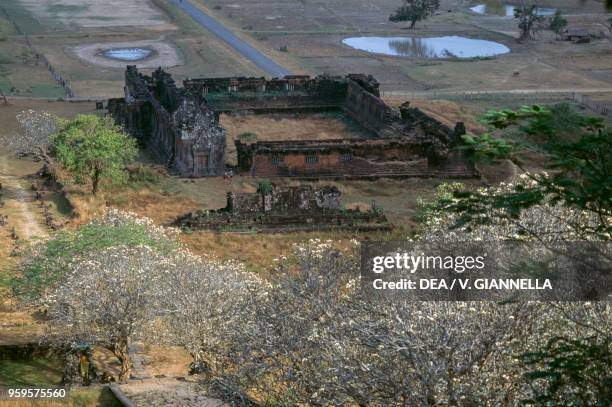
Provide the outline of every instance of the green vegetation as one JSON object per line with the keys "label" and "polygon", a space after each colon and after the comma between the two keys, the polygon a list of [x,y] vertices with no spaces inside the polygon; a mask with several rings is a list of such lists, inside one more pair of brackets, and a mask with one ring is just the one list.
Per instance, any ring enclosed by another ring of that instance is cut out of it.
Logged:
{"label": "green vegetation", "polygon": [[563,29],[567,27],[568,23],[567,19],[566,19],[562,16],[561,11],[557,10],[554,15],[549,24],[549,29],[554,32],[557,36],[560,34]]}
{"label": "green vegetation", "polygon": [[[595,117],[584,117],[568,114],[566,107],[558,106],[550,110],[537,106],[525,106],[516,111],[511,110],[491,111],[486,114],[485,121],[497,129],[513,127],[519,131],[544,140],[543,151],[546,157],[548,168],[552,170],[552,175],[541,174],[532,176],[530,186],[518,185],[515,190],[493,196],[471,191],[456,192],[453,200],[445,201],[446,210],[452,210],[460,214],[458,226],[471,222],[486,223],[490,221],[491,208],[505,209],[504,216],[515,218],[521,211],[546,202],[553,204],[558,203],[594,214],[599,220],[598,226],[581,232],[608,240],[612,229],[608,222],[612,214],[612,132],[604,126],[602,119]],[[477,148],[484,150],[486,159],[494,159],[497,152],[499,158],[508,157],[508,151],[504,148],[500,149],[485,143],[484,147],[474,139],[474,155]],[[574,140],[566,140],[559,136],[558,121],[565,121],[565,129],[575,129]],[[514,162],[520,167],[522,163],[516,158]]]}
{"label": "green vegetation", "polygon": [[257,135],[254,133],[250,132],[246,132],[239,135],[238,134],[238,139],[242,141],[256,141],[257,139]]}
{"label": "green vegetation", "polygon": [[4,386],[34,386],[38,387],[51,386],[56,386],[60,384],[62,378],[63,368],[63,363],[60,357],[35,357],[29,360],[3,360],[0,364],[0,383]]}
{"label": "green vegetation", "polygon": [[[45,32],[45,28],[41,22],[37,19],[23,6],[19,0],[2,0],[2,9],[9,18],[10,23],[16,28],[18,34],[28,34],[30,35],[41,34]],[[45,22],[46,24],[50,24],[49,22]]]}
{"label": "green vegetation", "polygon": [[123,182],[128,178],[124,167],[133,161],[138,153],[134,139],[123,133],[119,126],[115,124],[112,118],[92,115],[79,115],[73,120],[65,123],[54,138],[52,149],[54,155],[57,159],[71,174],[79,185],[91,181],[93,195],[97,194],[99,190],[101,181],[105,180],[114,184]]}
{"label": "green vegetation", "polygon": [[65,91],[60,85],[52,83],[41,83],[30,86],[30,92],[38,97],[48,98],[52,98],[59,97],[65,95]]}
{"label": "green vegetation", "polygon": [[167,237],[151,224],[143,223],[129,217],[112,213],[108,213],[105,218],[83,226],[75,231],[62,231],[49,240],[29,248],[19,268],[20,275],[9,281],[10,286],[18,297],[27,300],[36,300],[47,290],[53,287],[64,274],[70,262],[92,252],[99,252],[110,247],[119,246],[132,247],[147,246],[159,252],[168,253],[178,248],[178,243]]}
{"label": "green vegetation", "polygon": [[138,164],[138,165],[128,168],[129,187],[135,188],[145,186],[157,185],[161,183],[162,179],[162,175],[158,172],[142,164]]}
{"label": "green vegetation", "polygon": [[488,134],[484,134],[480,136],[470,134],[462,135],[462,139],[465,145],[459,147],[458,149],[466,151],[467,155],[474,161],[488,161],[498,159],[505,159],[509,158],[514,148],[512,144],[502,138],[496,138]]}
{"label": "green vegetation", "polygon": [[398,8],[388,19],[393,22],[410,21],[410,28],[414,28],[416,22],[424,20],[434,13],[439,7],[439,0],[404,0],[404,5]]}
{"label": "green vegetation", "polygon": [[14,57],[8,54],[4,51],[0,51],[0,64],[9,64],[13,62],[14,62]]}
{"label": "green vegetation", "polygon": [[73,390],[70,394],[70,400],[72,407],[121,407],[124,405],[116,399],[110,389],[106,388],[92,388],[90,389],[85,389]]}
{"label": "green vegetation", "polygon": [[273,185],[271,181],[266,179],[265,179],[258,182],[257,187],[257,193],[258,193],[262,195],[267,195],[272,193],[273,189]]}
{"label": "green vegetation", "polygon": [[538,13],[538,8],[537,4],[524,2],[520,6],[516,6],[514,10],[515,17],[518,21],[518,27],[520,31],[520,36],[517,42],[525,42],[535,38],[536,33],[543,28],[546,18]]}
{"label": "green vegetation", "polygon": [[523,357],[525,364],[533,369],[524,376],[535,385],[534,389],[539,390],[533,398],[524,401],[529,405],[549,406],[554,405],[572,405],[579,406],[612,405],[612,396],[609,391],[612,387],[612,376],[609,369],[612,364],[612,356],[609,338],[604,338],[594,336],[580,339],[570,339],[562,337],[553,337],[541,351],[526,353]]}

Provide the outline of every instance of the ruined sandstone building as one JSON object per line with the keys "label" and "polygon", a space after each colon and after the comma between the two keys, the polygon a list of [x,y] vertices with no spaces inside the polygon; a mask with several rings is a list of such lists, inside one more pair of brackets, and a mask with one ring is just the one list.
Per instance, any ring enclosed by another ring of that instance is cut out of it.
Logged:
{"label": "ruined sandstone building", "polygon": [[226,132],[219,124],[219,114],[246,111],[255,113],[339,111],[373,134],[371,139],[358,138],[325,140],[291,141],[288,134],[287,141],[258,141],[250,144],[237,139],[238,171],[260,177],[296,177],[306,179],[333,178],[420,177],[472,177],[477,175],[473,166],[462,152],[455,150],[465,132],[463,124],[459,123],[452,129],[406,103],[398,110],[391,108],[380,97],[378,82],[371,75],[351,74],[345,77],[319,76],[289,76],[267,80],[263,78],[209,78],[184,80],[182,89],[178,87],[169,74],[158,68],[150,77],[139,73],[135,66],[128,66],[126,73],[125,97],[108,101],[108,112],[148,149],[158,161],[175,169],[182,176],[202,177],[222,175],[226,170],[225,160]]}
{"label": "ruined sandstone building", "polygon": [[226,207],[217,210],[191,212],[177,219],[175,225],[184,229],[204,229],[216,231],[239,231],[246,230],[262,232],[283,232],[335,230],[378,231],[390,230],[392,226],[380,209],[374,206],[368,210],[352,209],[343,209],[340,202],[341,192],[335,187],[314,188],[310,186],[289,187],[283,188],[272,185],[269,190],[252,193],[228,193]]}

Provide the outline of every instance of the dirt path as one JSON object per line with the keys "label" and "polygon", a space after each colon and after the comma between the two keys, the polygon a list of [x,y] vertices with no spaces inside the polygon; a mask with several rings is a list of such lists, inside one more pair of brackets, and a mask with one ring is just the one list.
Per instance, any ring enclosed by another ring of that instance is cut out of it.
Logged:
{"label": "dirt path", "polygon": [[4,206],[1,210],[2,213],[8,216],[8,225],[3,227],[9,231],[14,228],[19,237],[25,239],[31,239],[46,236],[46,230],[41,226],[40,217],[40,211],[35,206],[35,199],[31,190],[25,187],[25,180],[11,174],[10,169],[5,156],[0,155],[0,182],[2,185],[2,199]]}

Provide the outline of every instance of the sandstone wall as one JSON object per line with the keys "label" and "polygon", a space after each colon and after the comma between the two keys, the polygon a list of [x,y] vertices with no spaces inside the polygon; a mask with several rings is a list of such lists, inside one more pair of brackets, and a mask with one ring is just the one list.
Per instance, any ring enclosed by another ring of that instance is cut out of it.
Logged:
{"label": "sandstone wall", "polygon": [[140,74],[134,66],[129,66],[126,72],[125,99],[121,100],[116,99],[109,103],[108,111],[128,132],[138,139],[141,144],[145,146],[159,163],[174,167],[182,176],[220,176],[225,172],[225,131],[217,124],[214,112],[207,108],[204,101],[176,87],[175,83],[169,74],[160,69],[154,72],[151,77]]}
{"label": "sandstone wall", "polygon": [[345,110],[353,119],[366,128],[382,137],[394,137],[394,132],[391,126],[400,119],[399,114],[373,93],[368,92],[368,90],[355,81],[351,80],[348,85],[347,96],[344,102],[343,106]]}

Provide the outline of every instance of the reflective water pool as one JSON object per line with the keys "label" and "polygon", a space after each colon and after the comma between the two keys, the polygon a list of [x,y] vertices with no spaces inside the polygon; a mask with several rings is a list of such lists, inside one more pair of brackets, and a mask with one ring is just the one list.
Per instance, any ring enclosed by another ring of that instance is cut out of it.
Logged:
{"label": "reflective water pool", "polygon": [[144,59],[151,55],[154,52],[150,49],[142,48],[122,48],[118,49],[112,49],[102,52],[102,55],[109,58],[126,61],[136,61]]}
{"label": "reflective water pool", "polygon": [[350,47],[364,51],[381,54],[396,56],[401,56],[425,58],[462,58],[485,57],[503,54],[510,52],[510,49],[505,45],[492,41],[472,39],[458,36],[445,36],[443,37],[420,38],[414,37],[360,37],[346,38],[342,42]]}
{"label": "reflective water pool", "polygon": [[[470,8],[470,10],[478,14],[484,14],[504,16],[514,17],[514,13],[515,5],[501,4],[494,2],[489,2],[489,4],[479,4]],[[550,16],[554,15],[557,9],[553,8],[547,8],[539,7],[536,12],[538,15],[545,16]]]}

